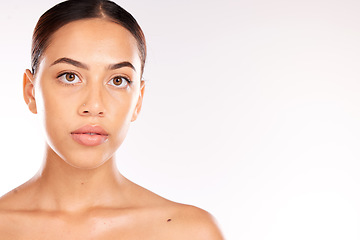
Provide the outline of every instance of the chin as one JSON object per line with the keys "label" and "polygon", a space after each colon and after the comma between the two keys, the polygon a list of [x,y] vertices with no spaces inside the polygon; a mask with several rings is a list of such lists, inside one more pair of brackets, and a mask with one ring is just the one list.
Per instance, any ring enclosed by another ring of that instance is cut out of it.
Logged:
{"label": "chin", "polygon": [[74,160],[64,159],[65,163],[66,163],[72,167],[76,168],[77,169],[90,170],[98,168],[105,164],[108,160],[105,160],[99,161],[99,159],[94,159],[88,158],[90,159],[78,159]]}
{"label": "chin", "polygon": [[73,155],[64,157],[63,159],[66,163],[75,168],[80,169],[89,170],[98,168],[105,164],[112,158],[112,154],[107,156],[101,153],[89,150],[90,151],[81,152],[77,152]]}
{"label": "chin", "polygon": [[67,150],[63,149],[57,149],[49,146],[50,151],[47,153],[53,156],[51,158],[57,162],[56,166],[60,167],[61,165],[65,164],[78,169],[89,170],[98,168],[102,166],[112,159],[114,153],[109,151],[103,151],[103,149],[97,147],[85,149],[77,150],[67,148]]}

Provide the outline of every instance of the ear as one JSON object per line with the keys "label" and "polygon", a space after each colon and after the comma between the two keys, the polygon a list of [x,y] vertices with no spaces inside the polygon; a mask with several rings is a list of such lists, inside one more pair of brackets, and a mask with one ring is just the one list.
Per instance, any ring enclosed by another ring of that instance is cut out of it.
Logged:
{"label": "ear", "polygon": [[23,79],[23,96],[25,101],[28,106],[29,110],[36,115],[37,111],[35,97],[34,78],[34,77],[30,70],[28,69],[27,69],[24,74]]}
{"label": "ear", "polygon": [[141,81],[140,84],[140,92],[139,96],[134,112],[131,120],[132,122],[136,120],[140,112],[142,105],[143,98],[145,89],[145,81]]}

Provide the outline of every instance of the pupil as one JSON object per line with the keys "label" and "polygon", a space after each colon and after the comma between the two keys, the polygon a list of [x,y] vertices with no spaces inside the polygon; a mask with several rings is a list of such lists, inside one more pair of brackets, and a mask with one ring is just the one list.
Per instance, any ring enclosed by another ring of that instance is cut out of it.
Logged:
{"label": "pupil", "polygon": [[120,78],[115,78],[114,81],[115,86],[116,85],[120,85],[122,83],[122,79]]}
{"label": "pupil", "polygon": [[75,75],[73,74],[67,74],[67,80],[69,81],[73,81],[75,79]]}

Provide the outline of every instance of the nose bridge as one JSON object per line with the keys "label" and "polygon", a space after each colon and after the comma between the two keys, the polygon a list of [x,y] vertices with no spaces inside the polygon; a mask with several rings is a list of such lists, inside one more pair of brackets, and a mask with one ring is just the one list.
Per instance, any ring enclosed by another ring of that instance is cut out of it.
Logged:
{"label": "nose bridge", "polygon": [[89,115],[93,116],[102,115],[105,113],[104,96],[103,90],[104,92],[104,90],[100,82],[96,81],[90,82],[90,80],[86,86],[86,91],[84,101],[81,106],[80,110],[80,114],[85,115]]}

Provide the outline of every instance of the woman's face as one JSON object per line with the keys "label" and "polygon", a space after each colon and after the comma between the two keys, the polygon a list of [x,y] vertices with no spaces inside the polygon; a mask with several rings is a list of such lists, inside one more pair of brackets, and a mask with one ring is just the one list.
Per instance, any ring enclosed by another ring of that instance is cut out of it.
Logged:
{"label": "woman's face", "polygon": [[130,32],[117,23],[99,19],[90,19],[72,22],[57,30],[50,39],[50,44],[43,55],[35,79],[28,69],[25,75],[24,82],[24,93],[25,99],[31,111],[38,113],[43,118],[49,148],[69,164],[75,167],[87,169],[98,167],[112,157],[124,139],[131,121],[135,120],[140,110],[144,88],[143,83],[140,79],[141,63],[138,52],[137,42]]}

